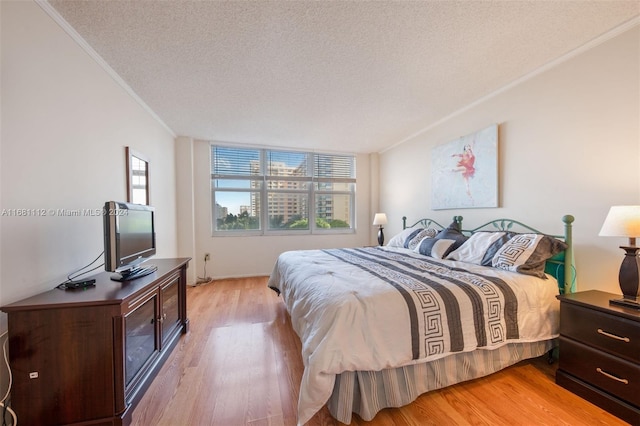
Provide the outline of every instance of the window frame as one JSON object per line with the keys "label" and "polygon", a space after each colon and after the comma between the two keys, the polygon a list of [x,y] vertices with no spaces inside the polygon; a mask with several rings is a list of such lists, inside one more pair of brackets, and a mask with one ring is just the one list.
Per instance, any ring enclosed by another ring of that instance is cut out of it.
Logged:
{"label": "window frame", "polygon": [[[210,155],[210,220],[212,236],[248,236],[311,235],[352,234],[356,233],[357,175],[356,168],[356,155],[349,153],[334,153],[277,148],[233,145],[211,142],[209,151]],[[216,192],[256,192],[260,194],[259,212],[259,229],[243,229],[217,230],[218,210],[216,203]],[[287,193],[299,194],[307,197],[308,223],[308,229],[298,229],[270,228],[269,194],[285,194]],[[214,173],[214,148],[233,149],[259,150],[260,168],[258,175],[226,175]],[[337,228],[321,228],[316,225],[317,210],[316,199],[317,194],[326,195],[347,195],[349,204],[349,227]],[[307,174],[303,176],[293,176],[271,175],[268,169],[269,163],[269,156],[270,152],[278,152],[305,155],[307,163]],[[348,178],[344,177],[317,177],[315,171],[315,161],[317,155],[344,157],[349,158],[351,162],[352,176]],[[246,188],[225,188],[216,187],[216,180],[251,180],[260,182],[260,189]],[[294,189],[277,189],[269,188],[269,181],[276,181],[305,182],[308,188],[302,190]],[[344,183],[351,189],[331,191],[316,189],[317,183]]]}

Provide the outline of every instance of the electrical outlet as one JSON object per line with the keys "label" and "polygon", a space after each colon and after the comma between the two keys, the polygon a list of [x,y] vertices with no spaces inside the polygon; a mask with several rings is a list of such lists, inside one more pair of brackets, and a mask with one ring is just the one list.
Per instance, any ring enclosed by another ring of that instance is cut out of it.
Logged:
{"label": "electrical outlet", "polygon": [[209,253],[205,253],[204,257],[204,261],[206,262],[210,260],[210,255]]}

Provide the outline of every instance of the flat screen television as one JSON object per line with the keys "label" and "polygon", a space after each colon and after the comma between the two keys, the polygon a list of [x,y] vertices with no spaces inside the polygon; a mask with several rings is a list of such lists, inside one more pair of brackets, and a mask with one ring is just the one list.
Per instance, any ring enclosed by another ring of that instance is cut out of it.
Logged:
{"label": "flat screen television", "polygon": [[155,217],[155,211],[154,207],[143,205],[112,201],[107,201],[104,207],[104,246],[105,270],[116,273],[110,277],[116,281],[127,281],[151,274],[156,270],[155,266],[142,266],[143,263],[156,253]]}

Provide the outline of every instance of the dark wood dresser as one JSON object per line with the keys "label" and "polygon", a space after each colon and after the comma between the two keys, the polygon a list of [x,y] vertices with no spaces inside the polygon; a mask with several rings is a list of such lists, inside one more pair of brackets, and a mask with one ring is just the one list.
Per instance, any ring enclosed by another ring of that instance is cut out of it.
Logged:
{"label": "dark wood dresser", "polygon": [[556,383],[633,425],[640,425],[640,311],[610,304],[609,300],[621,296],[593,290],[558,296],[561,302],[560,313],[560,332],[559,367],[556,373]]}
{"label": "dark wood dresser", "polygon": [[130,423],[132,410],[181,336],[188,328],[186,300],[186,270],[190,258],[175,259],[152,259],[147,263],[157,265],[157,271],[150,275],[129,281],[119,282],[110,280],[111,273],[104,272],[92,277],[96,279],[95,286],[84,289],[66,290],[54,289],[2,307],[8,315],[8,332],[10,360],[13,376],[11,403],[21,425],[125,425]]}

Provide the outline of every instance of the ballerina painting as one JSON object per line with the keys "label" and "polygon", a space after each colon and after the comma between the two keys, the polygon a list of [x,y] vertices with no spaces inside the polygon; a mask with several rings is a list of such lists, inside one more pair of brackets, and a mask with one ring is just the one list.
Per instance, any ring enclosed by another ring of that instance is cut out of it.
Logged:
{"label": "ballerina painting", "polygon": [[458,157],[459,159],[457,162],[456,167],[451,171],[456,172],[460,172],[465,183],[467,195],[472,198],[469,181],[474,176],[475,172],[475,156],[473,152],[472,146],[469,144],[465,144],[463,153],[457,154],[452,154],[452,157]]}
{"label": "ballerina painting", "polygon": [[432,209],[477,208],[498,207],[497,174],[497,125],[493,125],[479,131],[443,145],[434,147],[432,151]]}

